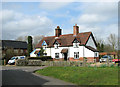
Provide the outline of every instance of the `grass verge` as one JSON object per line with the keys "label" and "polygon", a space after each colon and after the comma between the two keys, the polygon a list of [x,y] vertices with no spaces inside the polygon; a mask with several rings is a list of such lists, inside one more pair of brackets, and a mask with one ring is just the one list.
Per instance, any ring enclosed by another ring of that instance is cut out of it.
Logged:
{"label": "grass verge", "polygon": [[103,68],[97,67],[48,67],[40,70],[36,70],[38,71],[34,72],[42,75],[53,77],[56,78],[69,82],[79,85],[118,85],[118,68],[116,67],[107,67]]}

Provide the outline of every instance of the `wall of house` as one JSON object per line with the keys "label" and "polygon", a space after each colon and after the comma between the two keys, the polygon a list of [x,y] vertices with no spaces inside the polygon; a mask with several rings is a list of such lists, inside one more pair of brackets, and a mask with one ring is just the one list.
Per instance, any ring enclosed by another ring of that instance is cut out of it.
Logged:
{"label": "wall of house", "polygon": [[52,56],[50,55],[51,53],[51,48],[46,48],[45,52],[43,53],[47,53],[47,56]]}
{"label": "wall of house", "polygon": [[[96,57],[99,57],[99,53],[97,52],[94,52],[88,49],[83,46],[79,46],[78,48],[75,48],[72,46],[68,47],[58,47],[57,49],[53,47],[49,48],[46,48],[45,52],[47,53],[47,56],[51,56],[53,59],[57,61],[58,60],[59,61],[60,60],[64,60],[64,56],[62,52],[61,54],[62,49],[68,49],[68,56],[67,54],[68,60],[76,61],[81,60],[83,60],[83,57],[85,57],[93,59]],[[79,59],[74,59],[74,52],[79,52]],[[59,53],[59,59],[56,59],[55,57],[55,53]],[[97,53],[97,55],[95,54]],[[35,54],[34,53],[34,55],[35,55]]]}
{"label": "wall of house", "polygon": [[96,49],[97,49],[94,42],[92,38],[92,36],[90,36],[88,41],[86,45],[86,46],[90,46]]}
{"label": "wall of house", "polygon": [[84,57],[94,57],[94,52],[90,50],[85,47],[83,49],[84,53]]}
{"label": "wall of house", "polygon": [[[94,52],[88,49],[83,46],[79,46],[78,48],[74,48],[73,46],[69,47],[60,47],[57,49],[56,50],[53,46],[51,49],[51,53],[52,58],[55,58],[55,53],[59,53],[59,57],[62,58],[64,58],[61,52],[61,50],[67,48],[68,50],[68,59],[70,57],[74,57],[74,52],[79,52],[79,57],[98,57],[98,53],[99,52]],[[47,51],[48,54],[50,54],[50,48],[49,50],[48,48],[49,51]],[[96,54],[97,53],[97,56],[95,56]],[[84,53],[83,54],[83,52],[84,52]],[[48,53],[48,52],[49,52],[49,53]]]}
{"label": "wall of house", "polygon": [[[55,53],[59,53],[59,58],[64,58],[62,52],[61,54],[62,49],[68,49],[69,50],[69,47],[58,47],[58,49],[55,49],[53,46],[51,49],[51,57],[54,58],[55,58]],[[69,56],[69,52],[68,53],[68,58]]]}
{"label": "wall of house", "polygon": [[83,57],[83,46],[79,46],[78,48],[75,48],[71,46],[70,48],[69,46],[69,52],[68,50],[69,54],[69,57],[74,57],[74,52],[79,52],[79,57]]}

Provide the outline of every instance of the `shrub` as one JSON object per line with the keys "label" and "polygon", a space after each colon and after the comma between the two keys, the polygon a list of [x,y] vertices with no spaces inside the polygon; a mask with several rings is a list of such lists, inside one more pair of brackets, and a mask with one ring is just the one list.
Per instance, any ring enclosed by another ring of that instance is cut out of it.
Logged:
{"label": "shrub", "polygon": [[105,64],[103,64],[99,67],[104,68],[108,66]]}
{"label": "shrub", "polygon": [[111,64],[110,67],[114,67],[114,64]]}
{"label": "shrub", "polygon": [[27,59],[30,60],[38,60],[46,61],[50,61],[54,60],[50,57],[52,56],[42,56],[38,57],[31,57]]}
{"label": "shrub", "polygon": [[28,60],[24,59],[19,59],[16,61],[16,65],[19,66],[26,66],[28,64]]}

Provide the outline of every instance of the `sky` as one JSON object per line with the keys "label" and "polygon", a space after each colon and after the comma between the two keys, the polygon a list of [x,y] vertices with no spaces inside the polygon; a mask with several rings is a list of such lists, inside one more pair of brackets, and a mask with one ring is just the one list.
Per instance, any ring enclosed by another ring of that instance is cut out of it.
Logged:
{"label": "sky", "polygon": [[73,27],[76,23],[79,27],[79,32],[87,32],[91,31],[95,37],[103,39],[107,38],[110,34],[118,34],[118,2],[2,2],[2,9],[0,9],[0,21],[1,19],[0,25],[2,25],[2,39],[5,40],[13,40],[21,36],[29,36],[27,35],[36,36],[40,35],[49,36],[54,36],[55,34],[55,28],[59,25],[62,30],[62,34],[72,34],[73,32]]}

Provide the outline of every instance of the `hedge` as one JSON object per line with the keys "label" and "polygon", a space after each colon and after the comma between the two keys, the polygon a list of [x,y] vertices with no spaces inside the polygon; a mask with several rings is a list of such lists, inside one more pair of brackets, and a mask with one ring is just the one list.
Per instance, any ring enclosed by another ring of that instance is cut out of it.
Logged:
{"label": "hedge", "polygon": [[28,64],[28,60],[24,59],[19,59],[16,61],[16,65],[19,66],[26,66]]}
{"label": "hedge", "polygon": [[28,57],[28,60],[37,60],[48,61],[52,61],[54,59],[50,57],[52,56],[41,56],[39,57]]}
{"label": "hedge", "polygon": [[18,59],[16,63],[17,66],[38,66],[42,65],[42,61],[50,61],[54,60],[50,57],[52,56],[41,56],[39,57],[29,57],[25,59]]}

